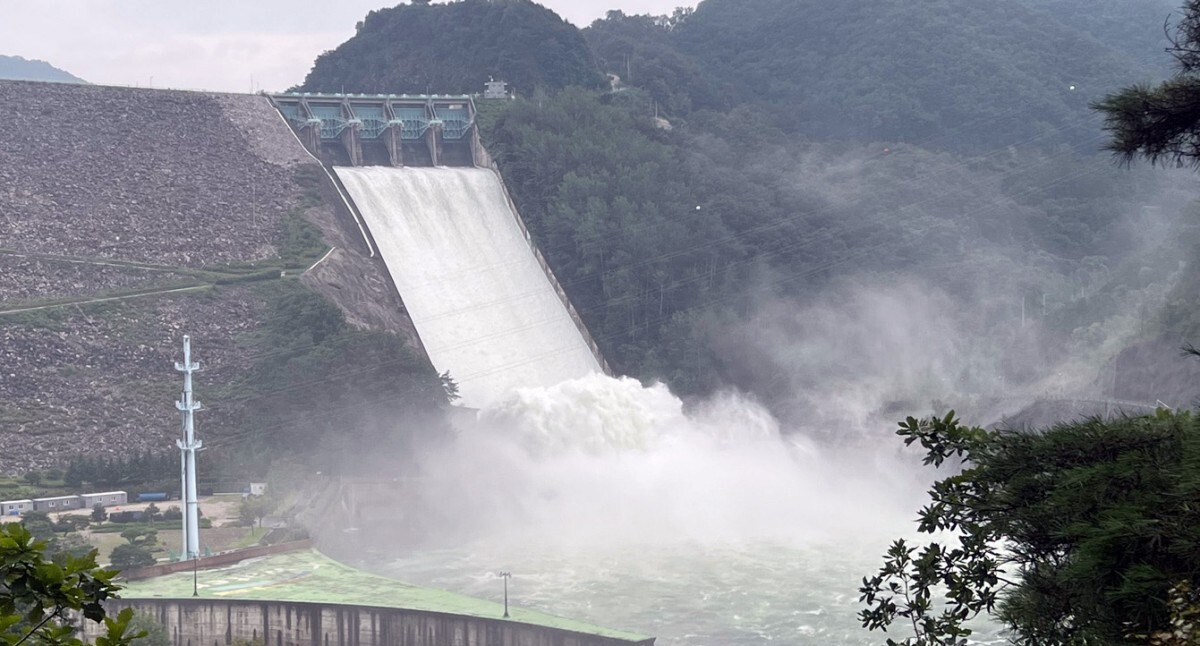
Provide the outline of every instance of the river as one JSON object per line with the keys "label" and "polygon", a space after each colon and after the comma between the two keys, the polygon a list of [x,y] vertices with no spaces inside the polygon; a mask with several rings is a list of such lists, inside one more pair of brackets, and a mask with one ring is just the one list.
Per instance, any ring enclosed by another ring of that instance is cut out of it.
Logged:
{"label": "river", "polygon": [[[547,388],[525,389],[503,404],[480,413],[480,425],[429,459],[423,494],[438,516],[428,521],[441,530],[435,546],[363,565],[398,579],[500,601],[504,587],[498,572],[511,570],[511,603],[658,637],[661,646],[747,646],[765,644],[840,646],[883,643],[884,635],[863,630],[857,618],[860,579],[875,572],[891,539],[914,534],[913,521],[930,475],[884,426],[877,434],[849,433],[838,442],[814,441],[801,432],[784,432],[763,408],[732,394],[688,410],[662,386],[645,387],[633,380],[593,376]],[[998,643],[994,628],[983,625],[976,643]]]}

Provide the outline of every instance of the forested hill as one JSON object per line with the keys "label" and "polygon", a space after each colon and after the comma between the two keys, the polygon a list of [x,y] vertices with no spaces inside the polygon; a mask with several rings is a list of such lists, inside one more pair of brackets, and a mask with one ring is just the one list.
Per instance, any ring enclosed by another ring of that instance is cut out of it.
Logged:
{"label": "forested hill", "polygon": [[1022,4],[1035,11],[1045,12],[1061,24],[1088,34],[1108,47],[1123,53],[1137,63],[1165,75],[1169,72],[1171,57],[1166,51],[1165,22],[1178,20],[1181,1],[1171,0],[1017,0]]}
{"label": "forested hill", "polygon": [[605,83],[580,32],[549,10],[528,0],[466,0],[438,5],[419,2],[371,12],[358,26],[356,35],[336,49],[322,54],[299,89],[306,91],[340,91],[374,93],[458,93],[479,92],[490,76],[506,80],[518,93],[529,94],[539,89],[554,90],[569,86],[602,87]]}
{"label": "forested hill", "polygon": [[87,82],[44,61],[38,60],[31,60],[18,56],[10,56],[0,55],[0,79],[76,83],[85,83]]}
{"label": "forested hill", "polygon": [[[751,392],[784,416],[808,419],[851,390],[887,401],[988,393],[1053,379],[1062,361],[1097,368],[1134,333],[1150,339],[1167,324],[1158,314],[1199,231],[1184,224],[1196,220],[1189,178],[1118,168],[1099,148],[1105,136],[1089,104],[1119,86],[1162,76],[1162,68],[1142,60],[1149,43],[1105,43],[1103,39],[1162,27],[1160,0],[1117,10],[1118,0],[1096,0],[1097,14],[1072,22],[1072,0],[953,3],[948,0],[709,0],[669,17],[632,17],[614,12],[581,33],[546,10],[522,0],[466,0],[373,12],[351,40],[319,59],[303,89],[365,92],[476,91],[489,75],[515,83],[523,101],[481,102],[480,131],[542,252],[617,372],[664,381],[684,396],[732,386]],[[617,91],[598,81],[603,71],[621,77]]]}
{"label": "forested hill", "polygon": [[[1090,102],[1132,81],[1161,77],[1163,72],[1128,54],[1126,45],[1145,54],[1147,36],[1134,43],[1101,41],[1106,35],[1129,31],[1146,32],[1148,24],[1162,25],[1163,10],[1134,2],[1145,20],[1130,21],[1134,9],[1076,20],[1068,0],[1058,0],[1037,11],[1022,0],[974,3],[931,0],[913,3],[900,0],[704,0],[691,14],[679,14],[671,21],[611,14],[585,32],[603,68],[651,91],[664,110],[677,117],[699,107],[729,108],[737,104],[755,103],[784,130],[820,140],[925,142],[936,137],[940,146],[958,150],[972,150],[1038,136],[1082,145],[1095,144],[1098,120],[1089,111]],[[1117,6],[1115,0],[1087,5]]]}

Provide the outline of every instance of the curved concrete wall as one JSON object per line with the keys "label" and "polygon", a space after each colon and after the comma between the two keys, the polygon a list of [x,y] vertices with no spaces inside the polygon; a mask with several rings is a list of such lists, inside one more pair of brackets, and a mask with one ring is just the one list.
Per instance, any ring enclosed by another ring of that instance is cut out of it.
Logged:
{"label": "curved concrete wall", "polygon": [[[266,646],[604,646],[652,646],[655,640],[631,641],[516,623],[511,621],[407,610],[313,603],[204,599],[118,600],[107,605],[111,613],[129,606],[154,617],[166,627],[175,646],[222,646],[236,640],[260,640]],[[97,624],[85,622],[84,631],[90,641],[101,631]]]}

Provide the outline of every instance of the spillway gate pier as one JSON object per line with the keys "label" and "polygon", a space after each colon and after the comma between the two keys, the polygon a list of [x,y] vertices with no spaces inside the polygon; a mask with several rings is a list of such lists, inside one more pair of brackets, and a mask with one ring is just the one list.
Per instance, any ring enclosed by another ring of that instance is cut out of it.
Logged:
{"label": "spillway gate pier", "polygon": [[272,102],[297,133],[303,144],[316,156],[329,165],[346,166],[380,165],[401,166],[475,166],[480,146],[475,122],[476,106],[470,95],[384,95],[287,93],[269,95]]}

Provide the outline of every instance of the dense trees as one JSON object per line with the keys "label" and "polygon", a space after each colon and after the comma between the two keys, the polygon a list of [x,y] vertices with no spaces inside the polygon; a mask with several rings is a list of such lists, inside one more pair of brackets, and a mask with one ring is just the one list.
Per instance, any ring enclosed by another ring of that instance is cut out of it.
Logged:
{"label": "dense trees", "polygon": [[[690,107],[749,104],[786,130],[819,140],[931,142],[935,147],[970,152],[1034,137],[1090,147],[1095,131],[1088,112],[1088,100],[1120,86],[1125,79],[1156,76],[1155,72],[1080,29],[1078,18],[1067,9],[1044,12],[1014,1],[962,5],[944,0],[916,4],[862,0],[833,3],[788,0],[706,0],[692,13],[657,21],[614,14],[586,31],[605,71],[627,76],[680,117]],[[1084,24],[1097,33],[1116,22],[1097,14],[1101,6],[1128,23],[1135,12],[1160,25],[1164,15],[1140,3],[1135,10],[1110,2],[1088,3],[1090,18]],[[695,82],[697,69],[702,71],[703,83]]]}
{"label": "dense trees", "polygon": [[165,451],[157,454],[150,453],[111,457],[89,456],[79,456],[69,461],[64,477],[64,484],[73,489],[78,489],[86,483],[93,487],[101,489],[112,489],[154,483],[167,483],[177,487],[179,457],[177,453]]}
{"label": "dense trees", "polygon": [[337,48],[320,56],[300,89],[304,91],[402,93],[455,93],[480,92],[489,77],[506,80],[520,93],[528,95],[537,90],[553,90],[572,85],[599,87],[605,84],[579,31],[548,10],[528,0],[462,0],[443,4],[417,3],[373,11],[358,26],[357,35]]}
{"label": "dense trees", "polygon": [[142,633],[128,630],[133,610],[124,610],[116,618],[108,617],[102,604],[121,589],[113,580],[118,572],[100,569],[96,563],[94,550],[85,555],[63,554],[52,559],[46,555],[44,543],[39,542],[19,523],[0,524],[0,644],[15,646],[25,642],[53,646],[80,646],[83,642],[77,638],[68,613],[79,612],[87,621],[104,622],[107,628],[104,643],[108,646],[127,646]]}
{"label": "dense trees", "polygon": [[[1020,322],[1020,294],[1039,301],[1044,293],[1062,295],[1054,306],[1064,316],[1045,320],[1047,353],[1063,352],[1076,329],[1114,315],[1107,299],[1087,298],[1088,308],[1068,308],[1076,294],[1093,294],[1100,284],[1149,271],[1142,258],[1126,270],[1122,265],[1138,245],[1125,224],[1131,210],[1188,196],[1164,190],[1159,178],[1125,173],[1104,159],[1026,147],[979,159],[903,145],[813,144],[771,126],[768,118],[748,105],[725,112],[699,111],[670,131],[655,127],[650,99],[639,89],[607,94],[571,89],[536,102],[514,101],[486,119],[483,133],[536,240],[611,362],[626,374],[665,379],[680,394],[703,392],[730,382],[778,404],[804,386],[786,376],[787,360],[777,352],[761,358],[767,375],[753,377],[744,368],[752,348],[732,342],[728,332],[766,301],[808,301],[839,279],[859,275],[872,282],[909,278],[922,280],[966,302],[987,302],[996,293],[1010,294],[1016,309],[997,309],[966,323],[980,339],[973,348],[993,361],[1012,345],[1025,344],[1005,330]],[[1180,259],[1179,237],[1160,244],[1155,258],[1168,273]],[[1132,282],[1121,289],[1139,299],[1147,284]]]}
{"label": "dense trees", "polygon": [[682,151],[660,139],[649,122],[636,120],[625,107],[601,104],[594,93],[570,89],[539,104],[518,102],[499,119],[489,137],[521,208],[545,252],[609,358],[631,372],[653,371],[675,362],[654,356],[663,351],[662,331],[673,322],[687,328],[687,322],[675,316],[713,296],[725,294],[732,274],[730,262],[740,257],[734,244],[719,244],[730,235],[716,210],[702,208],[703,200],[683,169]]}
{"label": "dense trees", "polygon": [[864,626],[913,632],[902,644],[957,644],[969,631],[963,623],[980,614],[991,615],[1008,627],[1013,643],[1032,646],[1145,643],[1144,635],[1172,630],[1171,597],[1180,595],[1200,574],[1200,422],[1192,414],[1161,411],[1154,416],[1103,421],[1095,419],[1050,428],[1041,432],[991,431],[961,425],[952,412],[942,418],[903,421],[897,435],[925,450],[925,464],[955,471],[932,486],[929,504],[919,512],[919,529],[935,538],[921,549],[899,539],[889,550],[881,573],[863,580]]}
{"label": "dense trees", "polygon": [[1200,0],[1187,0],[1182,15],[1173,26],[1170,51],[1176,60],[1176,73],[1174,77],[1156,85],[1141,84],[1132,86],[1111,95],[1095,105],[1106,115],[1105,125],[1113,137],[1109,148],[1127,163],[1142,155],[1153,163],[1187,164],[1200,169]]}
{"label": "dense trees", "polygon": [[156,560],[151,552],[146,547],[129,543],[125,543],[114,547],[110,556],[110,560],[113,567],[121,569],[139,568],[154,565]]}

